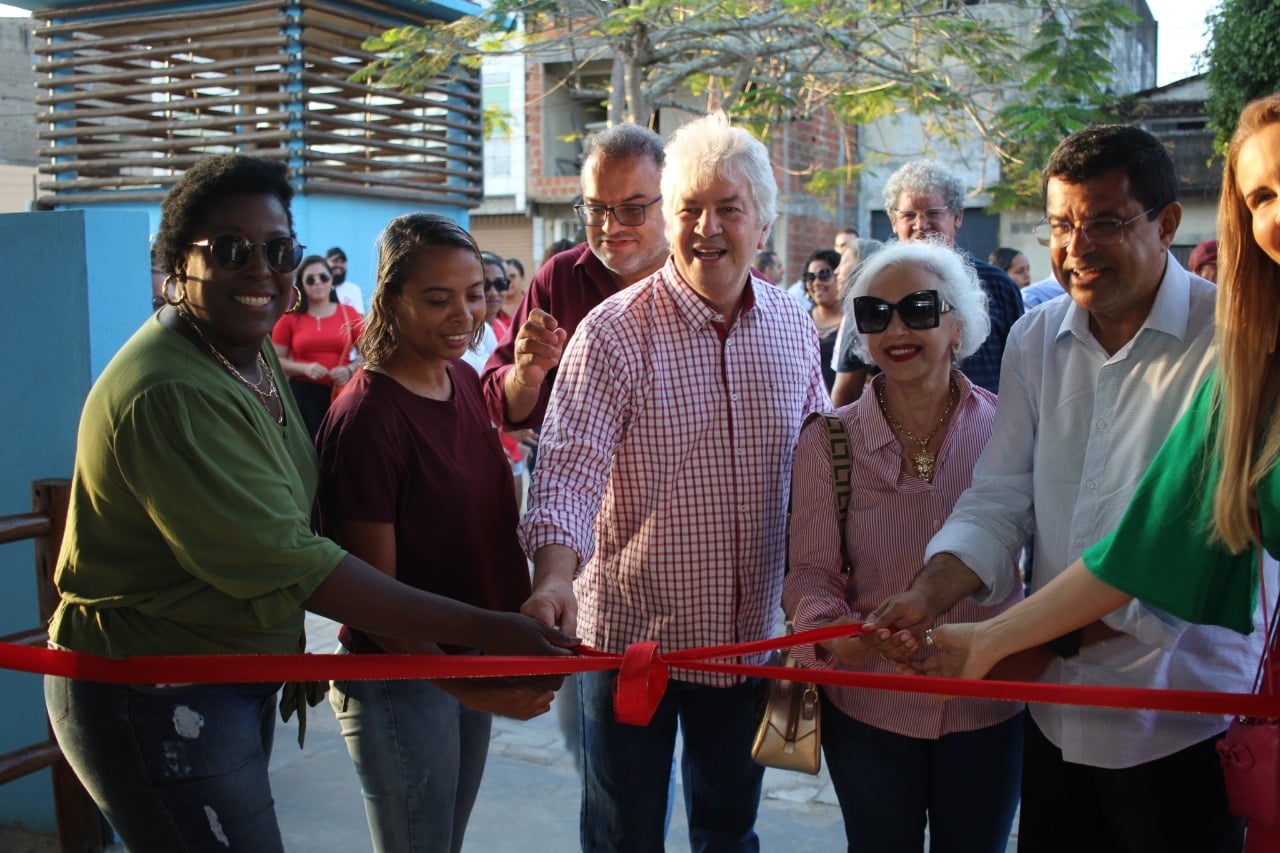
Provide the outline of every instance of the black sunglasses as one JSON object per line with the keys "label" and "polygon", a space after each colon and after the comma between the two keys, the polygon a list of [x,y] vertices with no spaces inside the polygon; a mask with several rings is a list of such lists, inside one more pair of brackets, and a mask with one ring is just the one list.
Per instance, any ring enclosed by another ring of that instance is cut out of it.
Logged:
{"label": "black sunglasses", "polygon": [[294,271],[301,261],[305,247],[291,237],[278,237],[259,243],[238,235],[221,235],[215,237],[193,242],[188,245],[208,249],[214,264],[223,270],[234,271],[242,269],[249,263],[255,247],[262,247],[267,265],[273,272],[286,273]]}
{"label": "black sunglasses", "polygon": [[802,278],[803,282],[807,284],[814,282],[815,280],[828,281],[832,279],[835,275],[834,270],[827,268],[823,268],[816,273],[810,272],[803,273]]}
{"label": "black sunglasses", "polygon": [[509,290],[510,284],[508,278],[495,278],[493,279],[485,279],[484,282],[486,289],[493,288],[501,292]]}
{"label": "black sunglasses", "polygon": [[311,286],[318,282],[324,284],[331,282],[331,276],[326,273],[320,273],[305,276],[304,283],[307,286]]}
{"label": "black sunglasses", "polygon": [[877,297],[863,296],[854,299],[853,306],[856,325],[859,332],[865,334],[883,333],[888,327],[895,309],[907,329],[924,330],[935,328],[940,324],[940,314],[951,311],[951,306],[943,302],[937,290],[921,290],[909,294],[897,303],[890,303]]}

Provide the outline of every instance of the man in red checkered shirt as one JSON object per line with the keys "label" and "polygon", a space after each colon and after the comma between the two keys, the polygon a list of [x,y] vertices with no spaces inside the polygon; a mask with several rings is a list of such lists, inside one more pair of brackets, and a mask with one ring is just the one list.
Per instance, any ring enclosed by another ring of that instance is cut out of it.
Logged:
{"label": "man in red checkered shirt", "polygon": [[[749,273],[756,251],[763,247],[776,213],[776,184],[764,145],[717,114],[686,124],[668,142],[661,186],[667,237],[674,256],[655,274],[607,299],[579,325],[566,350],[548,410],[522,540],[535,565],[534,590],[522,611],[581,636],[592,647],[619,654],[636,641],[657,641],[663,651],[761,639],[772,635],[784,568],[786,511],[793,453],[803,418],[828,406],[813,323],[790,296]],[[758,850],[754,827],[763,770],[749,758],[756,719],[755,685],[730,676],[674,671],[665,696],[648,727],[618,724],[612,710],[613,673],[584,673],[580,680],[584,783],[581,826],[584,851],[662,851],[670,767],[678,724],[684,738],[682,768],[692,850]]]}

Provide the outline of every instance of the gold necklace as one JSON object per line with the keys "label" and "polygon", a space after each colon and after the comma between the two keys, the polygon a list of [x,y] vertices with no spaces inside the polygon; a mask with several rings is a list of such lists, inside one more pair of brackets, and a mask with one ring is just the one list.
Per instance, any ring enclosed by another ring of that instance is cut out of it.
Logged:
{"label": "gold necklace", "polygon": [[[261,351],[258,352],[256,361],[259,373],[259,383],[251,382],[210,342],[197,322],[184,310],[178,308],[178,314],[195,333],[213,356],[233,377],[250,389],[270,413],[272,408],[268,400],[279,397],[273,370],[265,361]],[[285,426],[285,414],[283,405],[280,405],[280,416],[273,416],[278,425]],[[265,377],[267,387],[265,391],[259,386]]]}
{"label": "gold necklace", "polygon": [[928,446],[948,419],[957,395],[954,384],[949,385],[948,402],[943,414],[928,436],[924,438],[917,437],[890,414],[884,394],[885,382],[876,384],[877,399],[884,415],[889,424],[919,446],[919,450],[910,454],[909,459],[916,475],[927,482],[931,482],[935,472],[937,454],[928,450]]}

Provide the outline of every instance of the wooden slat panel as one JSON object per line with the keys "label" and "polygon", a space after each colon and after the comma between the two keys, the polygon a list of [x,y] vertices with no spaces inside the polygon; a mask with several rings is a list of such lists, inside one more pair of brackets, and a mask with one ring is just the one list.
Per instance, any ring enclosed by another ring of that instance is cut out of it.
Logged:
{"label": "wooden slat panel", "polygon": [[[402,160],[386,160],[373,157],[335,153],[308,149],[304,155],[304,161],[310,164],[307,168],[307,174],[312,174],[313,168],[318,168],[328,160],[353,166],[362,171],[352,171],[353,179],[358,180],[361,175],[389,171],[410,171],[433,176],[443,175],[478,182],[480,175],[472,170],[458,170],[432,165],[428,162],[410,162]],[[443,157],[432,156],[429,160],[447,160]]]}
{"label": "wooden slat panel", "polygon": [[[221,88],[235,90],[243,89],[246,85],[273,83],[282,85],[289,82],[291,76],[286,72],[271,72],[269,73],[237,75],[206,79],[179,80],[168,83],[158,83],[142,85],[114,87],[110,90],[113,96],[134,95],[153,93],[192,91],[206,89]],[[86,98],[105,97],[105,92],[83,91],[71,91],[36,98],[36,103],[42,105],[51,105],[70,102]]]}
{"label": "wooden slat panel", "polygon": [[[334,81],[331,77],[311,72],[304,71],[301,75],[302,82],[309,86],[338,87],[343,91],[382,98],[392,98],[400,101],[407,107],[417,107],[435,109],[447,108],[445,102],[438,99],[430,99],[347,81]],[[477,119],[481,118],[480,98],[463,92],[447,92],[448,97],[462,100],[476,106],[468,107],[455,103],[447,104],[448,109]]]}
{"label": "wooden slat panel", "polygon": [[[73,13],[76,19],[42,26],[35,33],[38,37],[47,38],[78,33],[92,28],[106,30],[125,28],[138,32],[140,20],[136,17],[111,19],[97,17],[104,12],[133,11],[140,12],[149,6],[172,5],[168,0],[151,0],[151,2],[122,2],[79,7],[72,13],[50,10],[33,13],[33,17],[48,20],[55,18],[71,18]],[[151,25],[178,24],[178,28],[172,30],[146,33],[146,40],[155,40],[164,35],[181,34],[182,25],[190,23],[192,31],[196,29],[195,22],[206,20],[225,21],[230,15],[270,12],[282,17],[286,4],[280,0],[261,0],[261,2],[247,2],[231,6],[202,7],[196,4],[184,8],[180,11],[160,12],[148,11],[145,16],[145,22]],[[133,36],[135,41],[141,37]]]}
{"label": "wooden slat panel", "polygon": [[[56,60],[37,63],[34,68],[38,73],[50,72],[108,61],[116,63],[137,60],[148,62],[157,62],[168,56],[192,52],[192,45],[186,42],[177,42],[172,44],[155,44],[136,50],[94,55],[84,54]],[[229,38],[224,40],[211,40],[203,43],[204,49],[219,50],[234,48],[247,49],[287,44],[287,39],[282,33],[267,36]]]}
{"label": "wooden slat panel", "polygon": [[[354,138],[333,134],[307,130],[303,132],[303,137],[309,145],[319,147],[317,143],[324,142],[340,145],[413,155],[427,155],[428,151],[421,146],[395,142],[384,139],[374,139]],[[466,155],[460,155],[456,158],[431,148],[431,156],[444,157],[451,159],[463,159]]]}
{"label": "wooden slat panel", "polygon": [[368,187],[352,184],[330,182],[318,180],[308,183],[308,194],[328,193],[338,195],[397,199],[415,202],[451,204],[471,208],[479,206],[484,192],[480,189],[466,190],[460,187],[449,187],[450,192],[429,188],[425,186],[420,189],[407,189],[402,187]]}
{"label": "wooden slat panel", "polygon": [[[187,138],[177,137],[165,145],[165,150],[187,150],[204,146],[214,146],[229,142],[234,146],[240,146],[251,142],[286,141],[292,138],[292,133],[288,130]],[[156,150],[152,147],[134,143],[119,143],[117,144],[85,145],[69,145],[38,149],[38,155],[43,157],[80,156],[104,153],[118,153]]]}
{"label": "wooden slat panel", "polygon": [[39,132],[38,139],[51,140],[96,135],[122,135],[162,139],[174,137],[179,130],[185,135],[191,130],[202,129],[232,129],[243,126],[267,124],[282,126],[293,117],[286,110],[266,113],[242,114],[229,113],[201,118],[184,118],[178,123],[171,119],[145,122],[85,124]]}
{"label": "wooden slat panel", "polygon": [[[205,80],[204,75],[214,72],[233,71],[247,67],[259,69],[265,66],[283,67],[290,62],[290,57],[281,53],[265,53],[209,62],[190,62],[161,64],[129,71],[119,71],[99,73],[86,73],[78,72],[58,75],[54,79],[58,87],[83,87],[105,83],[127,83],[150,78],[179,78],[195,80]],[[231,79],[234,75],[223,75]]]}
{"label": "wooden slat panel", "polygon": [[[458,139],[443,133],[421,130],[413,130],[395,125],[380,119],[354,120],[335,116],[331,114],[312,111],[307,114],[307,129],[323,132],[332,127],[344,128],[388,136],[419,139],[424,141],[458,146],[478,153],[483,151],[483,142],[479,139]],[[470,159],[477,164],[482,163],[483,158],[478,156]]]}
{"label": "wooden slat panel", "polygon": [[121,99],[119,105],[108,107],[100,107],[46,111],[37,116],[38,122],[51,124],[87,118],[143,116],[168,112],[183,112],[210,111],[220,107],[234,107],[246,105],[274,106],[292,101],[297,97],[283,88],[275,91],[266,93],[184,97],[165,101],[147,100],[136,97]]}

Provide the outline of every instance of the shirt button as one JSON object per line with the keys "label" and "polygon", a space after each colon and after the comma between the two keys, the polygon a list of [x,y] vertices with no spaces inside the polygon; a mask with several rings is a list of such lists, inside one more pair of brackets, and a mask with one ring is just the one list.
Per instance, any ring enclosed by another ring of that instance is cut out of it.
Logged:
{"label": "shirt button", "polygon": [[1104,419],[1099,419],[1096,423],[1097,428],[1100,430],[1104,430],[1108,427],[1107,421],[1103,420]]}
{"label": "shirt button", "polygon": [[738,399],[738,394],[734,393],[730,395],[730,399],[733,401],[737,401]]}
{"label": "shirt button", "polygon": [[1092,480],[1088,480],[1086,483],[1086,488],[1091,490],[1096,488],[1096,482]]}

